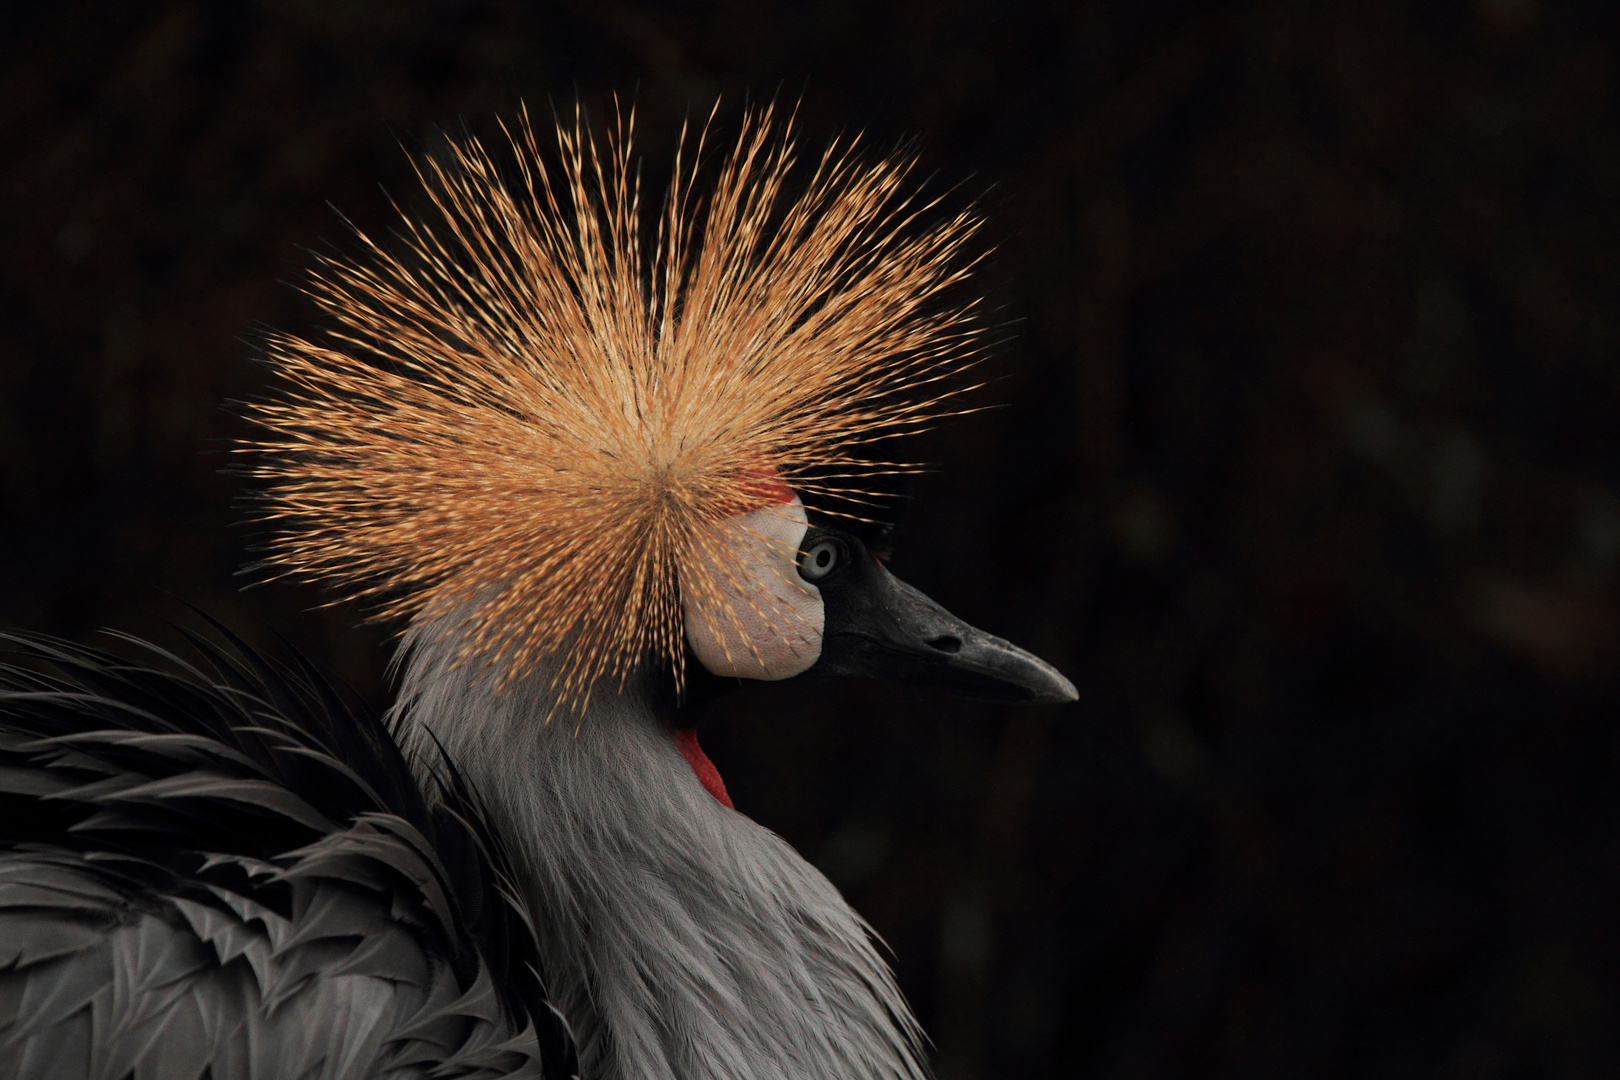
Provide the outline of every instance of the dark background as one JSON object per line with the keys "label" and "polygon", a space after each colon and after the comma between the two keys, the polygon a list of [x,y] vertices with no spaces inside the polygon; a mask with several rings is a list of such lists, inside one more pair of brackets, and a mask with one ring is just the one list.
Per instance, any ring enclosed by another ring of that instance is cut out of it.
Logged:
{"label": "dark background", "polygon": [[279,584],[238,592],[247,536],[219,447],[244,430],[220,405],[264,385],[239,335],[261,325],[306,329],[315,313],[290,287],[309,245],[344,236],[325,200],[373,230],[390,218],[376,183],[409,193],[404,138],[578,95],[600,115],[614,90],[637,94],[645,148],[666,155],[681,116],[748,94],[796,96],[811,147],[848,128],[887,142],[922,132],[924,169],[986,195],[995,254],[977,281],[1014,336],[991,362],[996,409],[954,424],[922,449],[934,463],[899,545],[896,570],[967,618],[1049,656],[1081,687],[1078,707],[1007,709],[881,686],[751,687],[705,737],[740,806],[818,861],[896,949],[902,981],[937,1043],[941,1077],[1592,1077],[1620,1075],[1620,696],[1617,207],[1620,155],[1614,8],[1604,3],[1463,2],[952,4],[369,2],[8,4],[0,35],[0,623],[90,639],[102,625],[160,637],[189,600],[264,643],[279,631],[381,700],[387,629],[356,628],[353,609],[312,612],[320,593]]}

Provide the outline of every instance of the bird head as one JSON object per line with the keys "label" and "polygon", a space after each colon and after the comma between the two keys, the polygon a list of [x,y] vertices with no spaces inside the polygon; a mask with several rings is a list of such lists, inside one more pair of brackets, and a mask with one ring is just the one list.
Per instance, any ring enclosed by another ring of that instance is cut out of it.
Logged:
{"label": "bird head", "polygon": [[[972,209],[947,214],[909,183],[910,154],[864,156],[855,140],[835,141],[801,174],[791,123],[777,123],[769,107],[747,113],[708,186],[710,126],[684,137],[658,213],[644,216],[629,115],[598,140],[579,116],[558,124],[548,152],[525,112],[493,154],[469,134],[415,163],[429,209],[402,218],[388,247],[357,231],[359,253],[318,255],[305,289],[332,321],[325,339],[272,332],[264,350],[286,386],[248,410],[265,431],[248,471],[266,480],[263,516],[278,527],[268,562],[372,602],[377,617],[408,616],[453,637],[457,656],[502,687],[544,670],[562,707],[583,711],[592,694],[623,688],[633,673],[661,664],[681,686],[689,654],[714,675],[777,680],[817,671],[921,679],[997,696],[1071,700],[1074,689],[1042,661],[964,624],[892,576],[838,520],[858,518],[876,483],[913,466],[872,460],[871,448],[959,411],[981,334],[971,306],[952,299],[973,261],[962,252],[978,221]],[[830,521],[812,526],[803,498],[832,505]]]}

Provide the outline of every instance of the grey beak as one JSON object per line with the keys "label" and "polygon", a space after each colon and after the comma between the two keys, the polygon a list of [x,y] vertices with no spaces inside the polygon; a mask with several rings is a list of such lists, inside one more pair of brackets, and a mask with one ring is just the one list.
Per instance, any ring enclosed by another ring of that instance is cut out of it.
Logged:
{"label": "grey beak", "polygon": [[857,563],[826,599],[827,621],[818,668],[824,672],[935,685],[967,695],[996,700],[1062,704],[1079,699],[1075,686],[1048,663],[1005,640],[968,625],[915,588],[897,578],[863,550],[856,557]]}

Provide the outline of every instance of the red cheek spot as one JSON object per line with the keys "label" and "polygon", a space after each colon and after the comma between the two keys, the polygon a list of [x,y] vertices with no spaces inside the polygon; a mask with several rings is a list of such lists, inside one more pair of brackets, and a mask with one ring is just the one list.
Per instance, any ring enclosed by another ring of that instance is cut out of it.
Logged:
{"label": "red cheek spot", "polygon": [[695,729],[679,729],[674,732],[673,739],[677,748],[687,760],[698,780],[714,798],[729,809],[735,809],[717,769],[699,746]]}

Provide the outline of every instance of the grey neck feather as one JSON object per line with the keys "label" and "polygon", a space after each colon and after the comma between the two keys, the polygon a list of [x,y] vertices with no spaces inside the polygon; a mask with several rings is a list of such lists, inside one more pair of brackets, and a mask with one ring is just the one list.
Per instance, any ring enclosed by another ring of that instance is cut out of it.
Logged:
{"label": "grey neck feather", "polygon": [[927,1078],[918,1027],[874,944],[873,933],[827,880],[777,836],[717,801],[704,789],[673,742],[669,723],[636,695],[597,692],[585,717],[549,716],[553,700],[544,670],[500,693],[472,665],[454,665],[455,639],[439,625],[418,623],[406,636],[398,711],[407,751],[422,762],[430,731],[485,800],[519,863],[530,911],[541,936],[549,996],[574,1027],[586,1080],[856,1078]]}

